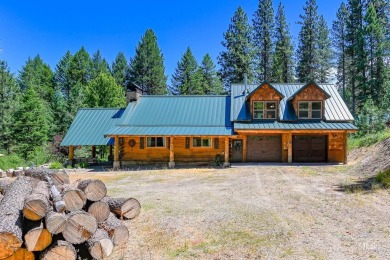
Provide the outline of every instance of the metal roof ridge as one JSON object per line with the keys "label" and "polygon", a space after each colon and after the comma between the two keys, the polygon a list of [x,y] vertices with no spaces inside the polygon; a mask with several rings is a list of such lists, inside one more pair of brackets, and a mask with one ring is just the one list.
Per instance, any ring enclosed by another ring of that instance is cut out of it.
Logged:
{"label": "metal roof ridge", "polygon": [[162,98],[160,97],[169,98],[167,97],[172,98],[181,97],[179,98],[188,97],[228,97],[231,95],[141,95],[140,98]]}
{"label": "metal roof ridge", "polygon": [[122,107],[120,108],[81,108],[77,109],[80,111],[81,110],[113,110],[126,109]]}

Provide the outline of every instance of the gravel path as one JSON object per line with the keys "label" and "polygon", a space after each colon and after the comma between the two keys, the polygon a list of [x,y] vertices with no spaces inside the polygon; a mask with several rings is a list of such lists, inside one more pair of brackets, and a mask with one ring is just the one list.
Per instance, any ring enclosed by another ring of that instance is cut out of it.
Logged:
{"label": "gravel path", "polygon": [[390,259],[390,253],[390,193],[386,190],[350,193],[340,190],[340,185],[352,184],[358,179],[348,174],[348,168],[344,166],[299,167],[287,166],[268,167],[269,166],[222,169],[199,169],[142,171],[115,173],[104,173],[72,174],[72,179],[95,177],[106,181],[111,196],[131,196],[139,199],[143,207],[141,214],[136,220],[126,222],[132,233],[129,243],[116,251],[110,259],[277,259]]}

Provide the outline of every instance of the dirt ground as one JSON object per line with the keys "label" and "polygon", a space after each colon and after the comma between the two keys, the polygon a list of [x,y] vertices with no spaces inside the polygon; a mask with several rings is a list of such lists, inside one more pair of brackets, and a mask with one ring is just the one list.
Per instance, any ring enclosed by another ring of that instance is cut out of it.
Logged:
{"label": "dirt ground", "polygon": [[110,259],[299,259],[390,259],[390,196],[389,191],[383,190],[351,192],[342,188],[354,184],[362,178],[350,172],[352,166],[259,166],[222,169],[196,169],[154,170],[119,172],[82,172],[70,174],[73,180],[81,178],[100,178],[106,183],[111,196],[136,198],[141,202],[142,210],[138,218],[126,223],[131,232],[129,242],[121,248],[117,248]]}

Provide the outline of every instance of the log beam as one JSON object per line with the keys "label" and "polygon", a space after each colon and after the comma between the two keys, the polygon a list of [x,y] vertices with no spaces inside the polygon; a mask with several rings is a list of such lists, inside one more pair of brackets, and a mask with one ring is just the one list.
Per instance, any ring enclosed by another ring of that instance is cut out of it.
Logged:
{"label": "log beam", "polygon": [[74,146],[69,146],[68,160],[70,161],[73,160],[74,156]]}
{"label": "log beam", "polygon": [[170,138],[170,155],[169,168],[171,168],[171,169],[175,167],[174,151],[174,138],[172,135]]}
{"label": "log beam", "polygon": [[292,134],[291,131],[288,135],[288,163],[292,163]]}
{"label": "log beam", "polygon": [[247,135],[244,135],[243,138],[243,162],[246,162],[247,160]]}
{"label": "log beam", "polygon": [[91,148],[91,152],[92,158],[95,158],[96,156],[96,146],[92,146]]}
{"label": "log beam", "polygon": [[344,134],[344,164],[348,164],[348,133],[347,130]]}
{"label": "log beam", "polygon": [[226,167],[230,167],[229,156],[229,148],[230,150],[229,143],[229,137],[225,137],[225,147],[224,156],[225,154],[224,162],[223,166]]}

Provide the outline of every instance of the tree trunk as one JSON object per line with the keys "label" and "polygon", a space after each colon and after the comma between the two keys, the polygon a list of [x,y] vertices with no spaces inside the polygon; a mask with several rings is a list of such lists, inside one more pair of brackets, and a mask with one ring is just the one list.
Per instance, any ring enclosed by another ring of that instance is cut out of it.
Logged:
{"label": "tree trunk", "polygon": [[89,213],[95,217],[98,223],[104,222],[109,217],[110,211],[109,205],[105,202],[101,201],[99,201],[92,203],[88,208],[88,213]]}
{"label": "tree trunk", "polygon": [[20,248],[23,242],[22,237],[22,223],[23,219],[22,215],[22,211],[26,197],[32,192],[32,186],[31,181],[27,178],[23,177],[19,177],[12,183],[6,191],[2,200],[0,204],[0,259],[6,258],[12,255],[16,251]]}
{"label": "tree trunk", "polygon": [[98,259],[102,259],[111,255],[112,254],[114,245],[108,234],[105,230],[101,229],[98,229],[95,233],[92,238],[87,241],[88,248],[89,252],[93,258]]}
{"label": "tree trunk", "polygon": [[48,212],[45,218],[45,221],[46,227],[50,233],[54,234],[58,234],[62,232],[63,232],[66,227],[67,218],[65,214],[52,211]]}
{"label": "tree trunk", "polygon": [[52,236],[50,232],[45,228],[43,226],[43,222],[41,221],[31,222],[33,221],[27,221],[24,223],[24,227],[26,231],[24,237],[25,245],[28,251],[41,251],[45,249],[51,244],[52,240]]}
{"label": "tree trunk", "polygon": [[4,259],[7,260],[34,260],[35,258],[34,254],[26,249],[27,248],[19,248],[13,255],[7,258]]}
{"label": "tree trunk", "polygon": [[90,214],[83,211],[76,211],[69,214],[65,230],[62,233],[66,241],[67,241],[73,244],[78,244],[82,243],[91,238],[96,231],[97,227],[97,222],[95,218]]}
{"label": "tree trunk", "polygon": [[119,245],[119,244],[127,242],[129,237],[129,232],[126,226],[112,213],[111,212],[108,218],[105,222],[99,224],[99,227],[103,229],[108,232],[109,236],[112,240],[114,244],[115,245]]}
{"label": "tree trunk", "polygon": [[110,211],[116,214],[118,217],[126,219],[132,219],[138,216],[140,212],[141,206],[137,199],[131,198],[116,198],[106,197],[101,201],[107,202],[110,208]]}
{"label": "tree trunk", "polygon": [[43,181],[41,181],[37,183],[37,184],[33,189],[32,194],[27,198],[26,199],[24,204],[23,213],[24,217],[30,220],[36,221],[41,219],[45,216],[48,211],[50,207],[49,200],[49,190],[47,184],[47,182]]}
{"label": "tree trunk", "polygon": [[70,212],[75,211],[81,210],[85,205],[87,200],[85,195],[84,192],[71,185],[65,185],[62,194],[62,198],[65,204],[65,209]]}
{"label": "tree trunk", "polygon": [[77,256],[76,250],[72,244],[66,241],[60,240],[56,240],[46,251],[42,252],[39,258],[41,260],[76,260]]}
{"label": "tree trunk", "polygon": [[69,184],[70,182],[68,174],[63,170],[59,171],[60,170],[50,170],[43,168],[31,168],[25,171],[25,176],[27,176],[44,181],[47,181],[46,176],[49,176],[52,180],[54,185],[59,186],[57,185]]}
{"label": "tree trunk", "polygon": [[98,180],[87,179],[89,180],[85,180],[81,181],[78,185],[78,188],[84,192],[88,200],[93,201],[99,201],[106,196],[107,190],[105,185],[102,181]]}

